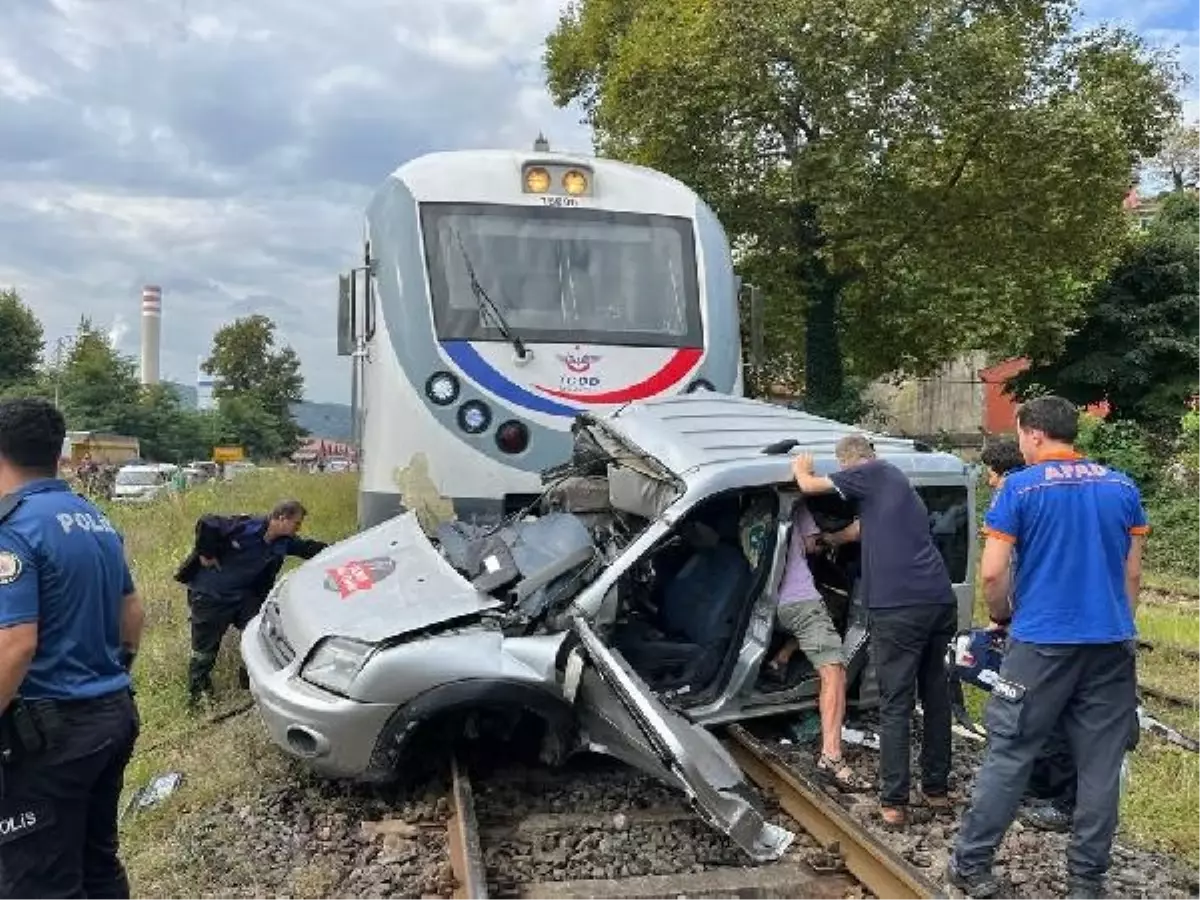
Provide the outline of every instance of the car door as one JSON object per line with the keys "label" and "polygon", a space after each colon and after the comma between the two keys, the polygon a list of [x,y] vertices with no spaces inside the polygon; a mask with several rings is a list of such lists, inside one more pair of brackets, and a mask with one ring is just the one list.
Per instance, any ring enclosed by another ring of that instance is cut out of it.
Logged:
{"label": "car door", "polygon": [[574,706],[586,747],[610,755],[683,790],[696,813],[713,827],[725,833],[756,862],[778,860],[794,840],[794,833],[766,821],[754,802],[744,774],[713,734],[666,707],[633,671],[618,652],[608,647],[581,615],[572,617],[572,630],[579,640],[569,653],[560,676],[565,697]]}

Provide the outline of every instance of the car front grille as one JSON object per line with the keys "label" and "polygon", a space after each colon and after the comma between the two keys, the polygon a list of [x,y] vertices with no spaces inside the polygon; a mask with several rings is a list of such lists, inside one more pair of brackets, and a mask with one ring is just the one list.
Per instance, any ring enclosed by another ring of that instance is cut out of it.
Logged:
{"label": "car front grille", "polygon": [[295,657],[295,651],[284,635],[280,617],[278,603],[271,601],[264,605],[259,631],[259,635],[265,650],[277,669],[281,669],[291,663]]}

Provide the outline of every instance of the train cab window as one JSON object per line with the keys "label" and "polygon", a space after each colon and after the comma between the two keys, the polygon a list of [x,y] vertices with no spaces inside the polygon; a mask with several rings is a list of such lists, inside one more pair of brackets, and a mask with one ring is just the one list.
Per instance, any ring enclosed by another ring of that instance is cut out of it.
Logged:
{"label": "train cab window", "polygon": [[421,213],[437,337],[444,340],[504,340],[492,316],[482,311],[471,282],[471,272],[509,324],[524,340],[575,343],[588,342],[634,346],[699,347],[703,345],[695,242],[690,219],[667,216],[599,210],[441,203],[425,203]]}
{"label": "train cab window", "polygon": [[969,503],[969,496],[966,486],[921,486],[916,489],[928,511],[930,528],[934,543],[942,555],[953,583],[960,584],[966,581],[970,548],[970,518],[972,514]]}

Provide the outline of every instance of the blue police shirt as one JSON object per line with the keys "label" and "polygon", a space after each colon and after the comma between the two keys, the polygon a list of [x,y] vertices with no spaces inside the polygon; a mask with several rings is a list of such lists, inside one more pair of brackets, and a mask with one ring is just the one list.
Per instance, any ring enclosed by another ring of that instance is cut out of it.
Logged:
{"label": "blue police shirt", "polygon": [[1011,637],[1022,642],[1048,644],[1114,643],[1135,638],[1136,631],[1125,584],[1125,566],[1132,535],[1149,533],[1139,490],[1127,475],[1074,454],[1067,458],[1049,458],[1008,475],[985,519],[987,536],[1013,543],[1016,551]]}
{"label": "blue police shirt", "polygon": [[18,694],[27,699],[85,699],[104,695],[129,687],[130,679],[119,660],[123,598],[134,590],[120,535],[99,509],[71,491],[65,482],[53,478],[29,483],[16,492],[24,497],[22,504],[0,525],[0,627],[36,622],[38,629],[37,649]]}

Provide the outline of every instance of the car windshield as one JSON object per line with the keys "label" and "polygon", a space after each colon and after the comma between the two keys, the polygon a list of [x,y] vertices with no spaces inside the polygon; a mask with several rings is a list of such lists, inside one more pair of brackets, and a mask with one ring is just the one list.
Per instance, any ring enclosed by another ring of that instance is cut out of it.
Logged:
{"label": "car windshield", "polygon": [[482,310],[471,284],[471,271],[512,330],[521,339],[562,342],[589,342],[636,346],[702,347],[696,259],[691,220],[675,217],[596,210],[438,203],[422,205],[422,218],[437,334],[443,340],[505,340],[494,316]]}
{"label": "car windshield", "polygon": [[133,471],[125,470],[119,472],[116,477],[115,484],[119,486],[151,486],[159,483],[160,479],[158,473],[151,471]]}

